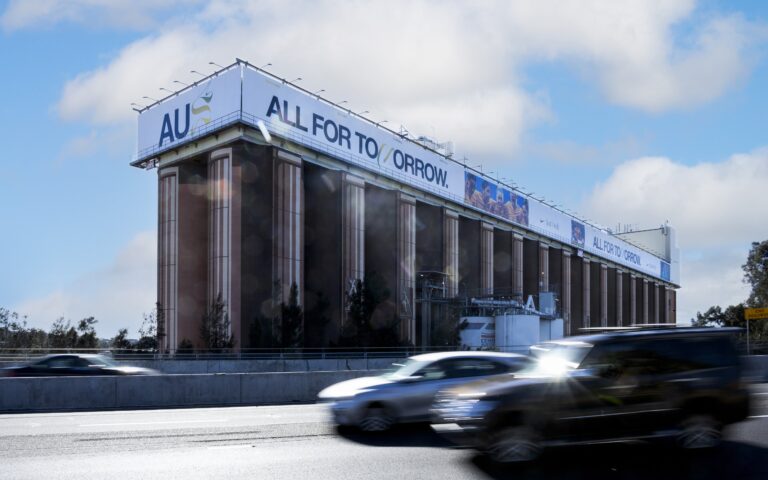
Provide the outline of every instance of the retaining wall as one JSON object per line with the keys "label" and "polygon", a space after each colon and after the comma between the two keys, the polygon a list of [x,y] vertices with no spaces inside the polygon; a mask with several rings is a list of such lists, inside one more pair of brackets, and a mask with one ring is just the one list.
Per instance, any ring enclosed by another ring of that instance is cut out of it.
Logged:
{"label": "retaining wall", "polygon": [[[344,370],[382,370],[390,367],[392,363],[403,359],[401,358],[308,359],[304,360],[287,359],[232,360],[218,360],[214,359],[206,360],[179,360],[175,359],[157,360],[126,359],[122,358],[117,362],[126,365],[149,368],[168,374],[238,373],[275,372],[339,371]],[[8,366],[25,364],[26,361],[8,362],[0,362],[0,368]]]}
{"label": "retaining wall", "polygon": [[380,373],[364,370],[318,372],[283,372],[240,374],[196,374],[148,376],[9,378],[0,378],[0,412],[49,411],[214,406],[274,404],[315,401],[320,390],[339,381]]}

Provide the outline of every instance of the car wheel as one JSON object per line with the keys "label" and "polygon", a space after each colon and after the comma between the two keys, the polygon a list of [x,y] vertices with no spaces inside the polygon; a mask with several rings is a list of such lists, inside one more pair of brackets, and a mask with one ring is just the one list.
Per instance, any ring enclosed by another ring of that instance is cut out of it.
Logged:
{"label": "car wheel", "polygon": [[487,452],[491,459],[500,463],[506,463],[529,462],[538,458],[542,452],[542,448],[539,437],[534,430],[526,426],[515,426],[501,429],[493,435]]}
{"label": "car wheel", "polygon": [[394,423],[394,418],[387,409],[382,406],[370,406],[367,410],[365,415],[359,423],[359,426],[362,431],[369,432],[379,432],[388,430]]}
{"label": "car wheel", "polygon": [[722,425],[712,415],[706,414],[695,414],[687,417],[681,424],[681,431],[677,439],[678,443],[682,448],[689,449],[702,449],[715,447],[721,442],[722,436]]}

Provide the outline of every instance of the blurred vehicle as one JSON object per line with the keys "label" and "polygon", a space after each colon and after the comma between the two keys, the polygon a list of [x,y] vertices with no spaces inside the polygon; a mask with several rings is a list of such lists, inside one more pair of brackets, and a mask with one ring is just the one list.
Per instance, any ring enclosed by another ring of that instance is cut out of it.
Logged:
{"label": "blurred vehicle", "polygon": [[567,444],[585,444],[673,437],[681,447],[692,449],[714,447],[720,442],[723,427],[748,417],[749,395],[741,380],[742,368],[732,338],[739,328],[669,328],[607,333],[567,338],[534,346],[531,351],[536,360],[531,367],[514,375],[514,379],[493,378],[448,389],[438,394],[433,410],[433,428],[450,435],[458,433],[498,462],[530,461],[538,457],[544,447]]}
{"label": "blurred vehicle", "polygon": [[517,371],[530,363],[529,357],[519,354],[476,351],[461,351],[423,354],[411,357],[402,364],[395,364],[395,369],[381,376],[357,378],[333,385],[319,392],[319,401],[331,402],[331,409],[334,420],[338,425],[356,426],[365,431],[384,431],[396,423],[428,421],[430,417],[430,408],[434,401],[435,394],[441,389],[486,376],[504,374]]}
{"label": "blurred vehicle", "polygon": [[2,376],[11,377],[38,377],[61,376],[116,375],[155,375],[160,372],[147,368],[119,365],[112,359],[103,355],[87,354],[52,354],[44,357],[23,366],[8,367],[2,370]]}

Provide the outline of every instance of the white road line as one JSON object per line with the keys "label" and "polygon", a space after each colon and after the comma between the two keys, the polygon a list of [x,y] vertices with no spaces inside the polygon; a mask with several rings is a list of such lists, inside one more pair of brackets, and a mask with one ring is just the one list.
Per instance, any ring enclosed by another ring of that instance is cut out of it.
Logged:
{"label": "white road line", "polygon": [[768,415],[754,415],[749,417],[747,418],[768,418]]}
{"label": "white road line", "polygon": [[81,427],[86,427],[109,426],[128,426],[149,425],[172,424],[199,423],[212,423],[227,422],[229,419],[216,419],[214,420],[188,420],[166,421],[138,422],[112,423],[84,424],[78,426]]}

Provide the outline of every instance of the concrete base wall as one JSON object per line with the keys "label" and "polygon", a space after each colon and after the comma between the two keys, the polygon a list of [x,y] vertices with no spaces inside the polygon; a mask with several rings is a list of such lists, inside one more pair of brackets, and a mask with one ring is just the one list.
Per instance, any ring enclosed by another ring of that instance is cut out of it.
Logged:
{"label": "concrete base wall", "polygon": [[[347,370],[382,370],[390,367],[392,363],[402,360],[402,356],[393,358],[343,359],[314,359],[298,360],[294,359],[254,360],[127,360],[119,360],[119,364],[141,367],[150,368],[166,374],[195,374],[218,373],[253,373],[286,372],[328,371]],[[0,362],[0,368],[25,364],[21,362]]]}
{"label": "concrete base wall", "polygon": [[125,377],[97,377],[0,378],[0,412],[61,411],[115,409],[250,405],[304,402],[314,402],[320,390],[337,382],[364,376],[375,375],[381,372],[357,371],[293,372],[235,374],[169,375]]}

